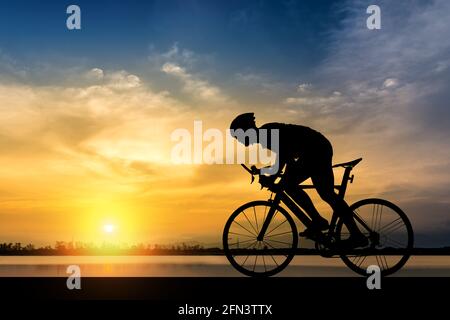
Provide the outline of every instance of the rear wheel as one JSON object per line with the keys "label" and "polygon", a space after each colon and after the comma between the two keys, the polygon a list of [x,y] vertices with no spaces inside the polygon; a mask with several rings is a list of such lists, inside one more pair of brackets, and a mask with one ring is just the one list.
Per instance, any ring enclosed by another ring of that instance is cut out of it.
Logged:
{"label": "rear wheel", "polygon": [[[296,226],[291,216],[281,207],[267,201],[254,201],[243,205],[236,210],[230,217],[225,226],[223,236],[223,246],[226,257],[235,269],[244,274],[250,276],[271,276],[283,270],[290,262],[294,256],[298,242],[298,238]],[[270,209],[274,212],[264,236],[260,241],[257,237],[264,222],[268,217]]]}
{"label": "rear wheel", "polygon": [[[367,267],[370,265],[377,265],[384,276],[392,274],[402,268],[409,258],[413,247],[413,231],[409,220],[404,212],[398,207],[392,203],[386,200],[373,198],[359,201],[350,206],[355,215],[355,220],[358,227],[362,233],[368,237],[369,241],[369,245],[365,248],[354,249],[350,254],[342,254],[341,258],[348,267],[357,273],[363,275],[367,275]],[[337,224],[336,235],[337,239],[343,240],[349,237],[349,232],[341,219]]]}

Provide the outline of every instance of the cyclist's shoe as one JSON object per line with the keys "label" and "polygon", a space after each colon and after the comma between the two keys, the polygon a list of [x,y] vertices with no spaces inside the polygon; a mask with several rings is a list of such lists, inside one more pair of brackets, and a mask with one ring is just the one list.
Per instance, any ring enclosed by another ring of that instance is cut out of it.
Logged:
{"label": "cyclist's shoe", "polygon": [[327,220],[322,218],[322,219],[315,221],[307,228],[302,232],[299,233],[299,236],[307,238],[314,240],[317,238],[318,233],[329,229],[329,225]]}
{"label": "cyclist's shoe", "polygon": [[352,235],[348,238],[343,240],[338,241],[336,244],[339,249],[343,249],[344,250],[366,247],[369,245],[369,241],[367,237],[362,234],[358,234],[360,235]]}
{"label": "cyclist's shoe", "polygon": [[304,231],[300,232],[299,231],[299,236],[302,237],[304,237],[310,239],[315,239],[317,235],[318,231],[314,229],[314,230],[311,228],[306,228]]}

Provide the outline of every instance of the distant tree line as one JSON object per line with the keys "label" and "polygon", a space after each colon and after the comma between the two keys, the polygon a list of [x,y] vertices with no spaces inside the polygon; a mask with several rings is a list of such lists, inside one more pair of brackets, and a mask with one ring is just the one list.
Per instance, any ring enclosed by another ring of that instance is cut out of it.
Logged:
{"label": "distant tree line", "polygon": [[[32,244],[12,243],[0,243],[0,255],[7,256],[5,255],[17,256],[21,255],[25,256],[30,255],[122,255],[224,255],[223,250],[218,247],[210,247],[206,248],[199,244],[189,244],[185,243],[168,245],[154,244],[145,244],[141,243],[132,245],[107,243],[98,244],[81,242],[73,242],[57,241],[53,247],[49,245],[38,247]],[[410,253],[413,255],[450,255],[450,246],[438,248],[414,248]],[[317,250],[310,248],[298,248],[296,254],[299,255],[316,255],[321,254]],[[251,252],[251,249],[246,250]]]}
{"label": "distant tree line", "polygon": [[222,249],[218,248],[206,248],[198,244],[189,244],[185,243],[169,245],[153,244],[145,244],[141,243],[132,245],[121,244],[103,243],[99,245],[92,243],[56,241],[55,246],[45,246],[37,247],[33,244],[11,243],[0,243],[0,255],[218,255],[223,254]]}

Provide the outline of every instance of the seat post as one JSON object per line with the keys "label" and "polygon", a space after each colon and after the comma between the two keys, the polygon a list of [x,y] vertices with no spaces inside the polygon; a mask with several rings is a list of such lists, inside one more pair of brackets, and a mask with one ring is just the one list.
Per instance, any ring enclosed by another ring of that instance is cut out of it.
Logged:
{"label": "seat post", "polygon": [[349,167],[345,167],[345,170],[343,175],[341,187],[339,189],[338,195],[342,198],[344,198],[351,172],[352,168],[351,166],[347,166]]}

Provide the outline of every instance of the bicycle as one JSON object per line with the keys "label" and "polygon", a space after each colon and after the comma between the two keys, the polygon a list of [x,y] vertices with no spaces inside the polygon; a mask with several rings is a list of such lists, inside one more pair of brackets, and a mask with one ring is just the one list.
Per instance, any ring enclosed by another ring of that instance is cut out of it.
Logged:
{"label": "bicycle", "polygon": [[[298,247],[299,237],[292,213],[306,226],[310,226],[311,220],[307,215],[283,187],[283,175],[281,174],[273,183],[261,186],[267,188],[271,193],[269,200],[252,201],[241,206],[232,213],[225,225],[223,236],[223,247],[226,257],[235,269],[247,276],[272,276],[286,268],[296,254]],[[339,241],[349,237],[349,232],[336,212],[332,213],[329,230],[322,232],[318,232],[314,239],[316,249],[320,255],[327,258],[339,256],[350,269],[361,275],[365,275],[368,265],[379,265],[382,276],[390,275],[402,268],[409,259],[414,240],[413,229],[407,216],[398,206],[384,199],[370,198],[356,202],[350,206],[359,229],[370,240],[367,247],[349,250],[339,250]],[[349,182],[353,182],[354,176],[350,172],[363,158],[334,165],[333,168],[345,168],[341,184],[334,186],[340,197],[344,197]],[[246,166],[241,164],[252,176],[252,183],[256,174]],[[297,187],[304,189],[314,189],[314,186],[301,184]],[[285,204],[287,209],[280,205]]]}

